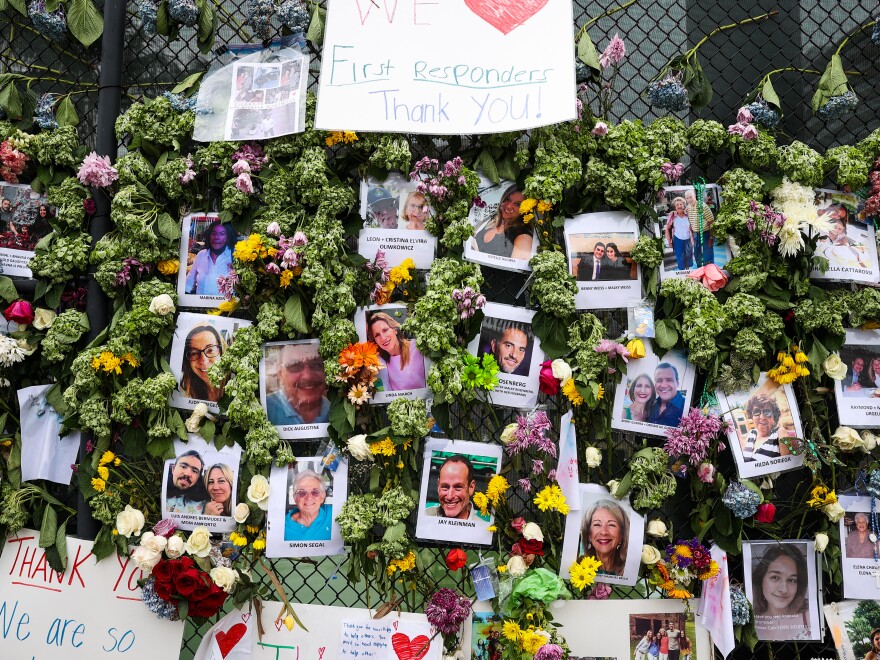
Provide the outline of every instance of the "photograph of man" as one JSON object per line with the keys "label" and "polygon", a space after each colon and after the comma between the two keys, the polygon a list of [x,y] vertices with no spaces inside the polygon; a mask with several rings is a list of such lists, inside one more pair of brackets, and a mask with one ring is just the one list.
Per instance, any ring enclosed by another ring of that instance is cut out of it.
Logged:
{"label": "photograph of man", "polygon": [[700,226],[700,206],[697,199],[695,190],[692,188],[685,191],[685,199],[687,206],[687,213],[693,235],[693,256],[697,267],[710,263],[714,263],[714,238],[711,233],[711,228],[714,223],[714,214],[709,204],[704,200],[702,204],[703,221],[702,225],[703,231],[701,241]]}
{"label": "photograph of man", "polygon": [[381,229],[398,229],[398,207],[399,199],[391,194],[384,187],[373,187],[369,190],[367,199],[368,213],[368,220],[369,226],[374,226]]}
{"label": "photograph of man", "polygon": [[237,240],[237,234],[232,227],[216,220],[208,226],[204,233],[204,248],[198,251],[187,274],[185,288],[186,293],[202,295],[221,295],[218,285],[218,277],[229,275],[233,268],[232,261],[233,246]]}
{"label": "photograph of man", "polygon": [[651,413],[648,419],[649,423],[658,424],[666,426],[677,426],[683,414],[685,402],[683,394],[679,390],[679,374],[677,368],[670,363],[662,362],[656,368],[654,374],[654,385],[657,396]]}
{"label": "photograph of man", "polygon": [[872,387],[868,382],[867,376],[864,371],[865,365],[865,360],[861,357],[855,357],[852,362],[850,373],[847,374],[843,380],[843,389],[847,392],[858,392],[864,387]]}
{"label": "photograph of man", "polygon": [[203,515],[206,504],[210,498],[202,478],[202,471],[205,463],[198,451],[190,450],[178,456],[171,468],[166,495],[166,511],[172,513]]}
{"label": "photograph of man", "polygon": [[578,281],[598,281],[604,279],[602,271],[606,248],[605,244],[601,242],[597,242],[594,247],[591,255],[587,254],[581,255],[579,263],[577,264],[575,276]]}
{"label": "photograph of man", "polygon": [[476,483],[473,464],[467,457],[456,454],[446,458],[440,468],[437,484],[437,492],[438,506],[426,508],[425,515],[435,517],[441,517],[475,521],[483,521],[471,500],[476,487]]}
{"label": "photograph of man", "polygon": [[317,351],[317,343],[295,343],[282,345],[278,365],[278,379],[280,388],[266,396],[266,404],[268,419],[273,425],[282,426],[318,423],[327,423],[329,419],[330,404],[327,398],[327,387],[323,362]]}
{"label": "photograph of man", "polygon": [[327,489],[323,478],[312,469],[297,470],[290,468],[288,478],[293,481],[289,489],[293,498],[293,506],[287,511],[284,527],[284,541],[316,541],[331,540],[332,504],[326,503]]}
{"label": "photograph of man", "polygon": [[7,227],[8,230],[14,233],[16,232],[16,228],[13,222],[13,218],[14,212],[11,200],[5,196],[0,199],[0,223],[4,223]]}

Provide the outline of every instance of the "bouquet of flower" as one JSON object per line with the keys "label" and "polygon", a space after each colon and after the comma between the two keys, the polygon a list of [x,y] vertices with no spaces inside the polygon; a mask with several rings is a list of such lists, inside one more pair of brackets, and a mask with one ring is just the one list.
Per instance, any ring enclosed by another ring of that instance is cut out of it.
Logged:
{"label": "bouquet of flower", "polygon": [[340,354],[339,363],[342,368],[341,372],[336,377],[346,391],[348,400],[355,405],[361,405],[371,399],[376,390],[375,384],[381,367],[379,361],[378,346],[371,342],[362,342],[348,345]]}
{"label": "bouquet of flower", "polygon": [[680,540],[675,544],[671,544],[666,548],[665,557],[651,566],[650,581],[666,592],[667,597],[685,599],[693,597],[691,590],[695,580],[706,581],[719,573],[719,566],[711,557],[709,550],[695,538],[690,540]]}

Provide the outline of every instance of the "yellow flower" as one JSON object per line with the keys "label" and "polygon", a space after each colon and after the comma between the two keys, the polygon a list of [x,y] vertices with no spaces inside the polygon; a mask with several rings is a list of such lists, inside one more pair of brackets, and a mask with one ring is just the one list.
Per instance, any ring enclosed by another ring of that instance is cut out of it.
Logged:
{"label": "yellow flower", "polygon": [[542,200],[537,203],[537,211],[543,213],[552,210],[553,204],[546,200]]}
{"label": "yellow flower", "polygon": [[131,366],[136,367],[140,365],[136,357],[130,352],[129,352],[121,356],[121,360],[127,363]]}
{"label": "yellow flower", "polygon": [[531,630],[523,631],[521,643],[523,650],[532,655],[534,655],[548,641],[546,637]]}
{"label": "yellow flower", "polygon": [[683,599],[687,599],[692,598],[692,594],[686,589],[679,587],[675,587],[667,591],[667,595],[671,598]]}
{"label": "yellow flower", "polygon": [[248,533],[253,534],[258,534],[260,530],[260,528],[256,526],[248,525],[245,528]]}
{"label": "yellow flower", "polygon": [[288,631],[292,631],[295,625],[295,620],[291,614],[287,614],[287,615],[283,620],[283,622]]}
{"label": "yellow flower", "polygon": [[106,482],[102,479],[98,478],[94,478],[91,480],[91,484],[94,490],[98,492],[104,492],[106,488]]}
{"label": "yellow flower", "polygon": [[487,529],[488,532],[493,533],[497,531],[497,526],[495,525],[490,525]]}
{"label": "yellow flower", "polygon": [[533,501],[538,506],[541,511],[555,510],[567,516],[569,509],[564,496],[560,487],[554,484],[546,486],[539,492],[536,495]]}
{"label": "yellow flower", "polygon": [[407,556],[402,559],[395,559],[390,561],[386,571],[387,575],[393,575],[398,570],[405,572],[409,571],[415,568],[416,557],[413,551],[410,551]]}
{"label": "yellow flower", "polygon": [[370,450],[373,455],[381,455],[390,457],[396,455],[396,448],[394,444],[389,438],[386,438],[381,441],[372,443],[369,446]]}
{"label": "yellow flower", "polygon": [[109,462],[113,462],[116,458],[115,454],[111,451],[107,450],[102,455],[99,461],[99,465],[105,465],[111,463]]}
{"label": "yellow flower", "polygon": [[473,496],[473,501],[474,505],[478,507],[480,511],[483,516],[488,516],[488,499],[487,495],[481,492],[476,492]]}
{"label": "yellow flower", "polygon": [[486,495],[494,508],[498,506],[499,502],[509,489],[511,484],[501,475],[496,475],[491,478],[487,488]]}
{"label": "yellow flower", "polygon": [[415,264],[412,258],[407,258],[398,266],[392,268],[389,274],[389,283],[392,285],[391,288],[398,286],[402,283],[411,281],[412,277],[409,271],[415,268]]}
{"label": "yellow flower", "polygon": [[239,300],[235,298],[231,300],[222,302],[218,305],[217,309],[209,312],[209,314],[217,315],[221,313],[232,313],[238,308],[239,304]]}
{"label": "yellow flower", "polygon": [[683,544],[678,544],[675,549],[676,554],[683,557],[690,558],[692,557],[692,551],[687,545]]}
{"label": "yellow flower", "polygon": [[598,388],[598,389],[596,393],[596,397],[597,401],[603,400],[605,393],[604,387],[600,384],[599,383]]}
{"label": "yellow flower", "polygon": [[698,578],[701,580],[707,580],[713,578],[721,571],[716,561],[712,561],[707,569],[702,573],[698,574]]}
{"label": "yellow flower", "polygon": [[280,286],[285,289],[291,282],[293,278],[293,273],[289,270],[284,270],[280,276]]}
{"label": "yellow flower", "polygon": [[522,215],[530,213],[536,207],[537,203],[537,199],[533,198],[525,198],[520,204],[519,210]]}
{"label": "yellow flower", "polygon": [[572,585],[581,590],[593,584],[598,571],[602,564],[598,559],[591,557],[585,557],[571,565],[570,570],[570,578]]}
{"label": "yellow flower", "polygon": [[522,216],[523,222],[527,224],[531,222],[534,218],[535,217],[533,213],[527,213],[523,215]]}
{"label": "yellow flower", "polygon": [[254,261],[258,258],[266,258],[268,255],[268,250],[263,243],[262,238],[259,234],[253,233],[246,239],[241,240],[236,244],[233,255],[235,259],[245,262],[250,262]]}
{"label": "yellow flower", "polygon": [[264,550],[266,546],[266,542],[265,539],[260,538],[255,540],[252,545],[253,545],[254,550],[258,550],[259,551]]}
{"label": "yellow flower", "polygon": [[109,469],[104,466],[99,466],[97,469],[97,473],[100,478],[105,481],[109,479]]}
{"label": "yellow flower", "polygon": [[627,350],[629,351],[631,359],[640,359],[645,357],[646,353],[643,339],[635,338],[629,341],[626,345]]}
{"label": "yellow flower", "polygon": [[822,485],[818,485],[812,489],[811,493],[812,497],[807,503],[811,508],[821,508],[827,505],[838,502],[835,491],[831,490],[826,486]]}
{"label": "yellow flower", "polygon": [[522,633],[520,626],[515,621],[505,620],[502,627],[502,634],[507,640],[514,641],[518,640]]}
{"label": "yellow flower", "polygon": [[122,462],[120,458],[118,457],[116,457],[113,462],[114,466],[119,466],[121,463]]}
{"label": "yellow flower", "polygon": [[177,273],[179,269],[180,263],[178,259],[166,259],[158,262],[157,267],[160,273],[167,276],[173,275]]}
{"label": "yellow flower", "polygon": [[497,565],[496,569],[498,573],[504,573],[508,570],[507,569],[506,565],[502,564],[498,566]]}
{"label": "yellow flower", "polygon": [[358,140],[357,133],[352,131],[330,131],[325,140],[326,146],[333,146],[340,143],[347,144],[352,143]]}
{"label": "yellow flower", "polygon": [[101,370],[107,373],[112,373],[121,374],[121,370],[122,360],[113,353],[109,351],[104,351],[99,355],[92,358],[91,365],[95,371]]}
{"label": "yellow flower", "polygon": [[570,378],[562,387],[562,392],[574,406],[579,406],[584,403],[584,399],[578,391],[574,379]]}

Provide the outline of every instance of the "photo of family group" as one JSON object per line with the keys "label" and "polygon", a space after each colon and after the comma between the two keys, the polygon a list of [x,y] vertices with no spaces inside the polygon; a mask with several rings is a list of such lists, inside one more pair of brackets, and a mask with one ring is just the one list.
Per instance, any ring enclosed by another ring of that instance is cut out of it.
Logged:
{"label": "photo of family group", "polygon": [[762,372],[756,385],[748,391],[729,394],[717,393],[722,410],[727,411],[724,416],[728,423],[728,435],[739,476],[745,478],[798,468],[803,465],[803,456],[797,453],[803,437],[803,431],[793,390],[790,385],[781,385],[770,379]]}
{"label": "photo of family group", "polygon": [[416,535],[420,538],[486,545],[492,542],[492,532],[487,530],[494,520],[493,514],[484,515],[472,500],[476,491],[485,492],[491,478],[501,471],[501,447],[484,443],[431,439],[426,443],[424,463],[421,478],[421,490]]}
{"label": "photo of family group", "polygon": [[663,189],[663,199],[655,207],[659,221],[659,230],[664,244],[664,257],[660,271],[661,279],[686,276],[691,270],[711,263],[723,269],[730,257],[729,249],[724,241],[716,241],[712,229],[720,204],[720,188],[714,184],[707,184],[700,200],[694,186],[668,186]]}
{"label": "photo of family group", "polygon": [[343,461],[326,461],[322,456],[299,457],[294,464],[273,468],[270,477],[270,496],[268,513],[269,529],[267,536],[267,557],[289,557],[333,554],[342,550],[342,542],[338,526],[334,521],[346,499],[347,491],[347,463]]}
{"label": "photo of family group", "polygon": [[188,442],[175,441],[175,458],[166,461],[163,479],[162,502],[163,518],[172,519],[179,528],[190,530],[203,525],[213,531],[232,531],[236,524],[232,516],[236,504],[238,476],[241,453],[241,447],[236,445],[218,450],[195,434],[191,434]]}
{"label": "photo of family group", "polygon": [[328,435],[330,409],[324,364],[318,350],[320,341],[310,339],[267,343],[263,348],[263,358],[260,365],[260,395],[270,423],[277,427],[281,439],[302,439],[324,437]]}
{"label": "photo of family group", "polygon": [[841,424],[859,428],[877,426],[880,419],[880,332],[873,330],[857,330],[847,329],[845,341],[839,352],[839,358],[846,371],[842,378],[834,381],[837,409]]}
{"label": "photo of family group", "polygon": [[525,197],[515,182],[503,181],[496,185],[483,178],[479,195],[483,203],[482,207],[475,204],[471,207],[469,219],[474,228],[474,235],[464,243],[464,257],[470,261],[503,269],[523,271],[530,271],[529,261],[536,252],[538,242],[534,236],[533,226],[526,223],[520,210],[520,206]]}
{"label": "photo of family group", "polygon": [[826,604],[823,608],[827,625],[832,635],[838,658],[847,658],[873,660],[880,656],[880,602],[874,598],[865,600],[847,600]]}
{"label": "photo of family group", "polygon": [[46,195],[34,191],[29,185],[10,184],[0,181],[0,274],[23,277],[31,277],[32,273],[27,264],[34,255],[34,250],[37,243],[52,231],[49,223],[54,216],[54,211],[48,204]]}
{"label": "photo of family group", "polygon": [[378,404],[386,403],[398,397],[422,398],[428,395],[426,376],[430,363],[419,350],[414,339],[404,332],[402,325],[406,320],[408,312],[405,305],[390,304],[358,309],[355,314],[355,325],[361,341],[374,342],[378,348],[380,369],[376,383],[377,392],[369,402]]}
{"label": "photo of family group", "polygon": [[687,361],[683,351],[668,351],[661,360],[654,354],[649,341],[645,341],[646,357],[630,363],[628,371],[616,389],[612,418],[612,428],[635,431],[653,435],[664,436],[669,427],[676,427],[689,406],[693,389],[694,369]]}
{"label": "photo of family group", "polygon": [[683,613],[649,613],[631,614],[629,618],[630,626],[630,659],[635,660],[656,660],[662,656],[670,660],[703,660],[695,653],[696,641],[696,625],[693,612]]}
{"label": "photo of family group", "polygon": [[502,656],[502,623],[499,617],[490,612],[482,612],[474,611],[472,615],[471,646],[471,660],[501,660]]}
{"label": "photo of family group", "polygon": [[743,541],[743,560],[746,594],[754,609],[754,624],[758,639],[764,641],[821,640],[822,630],[819,620],[819,596],[814,545],[812,541],[792,540],[777,541]]}
{"label": "photo of family group", "polygon": [[877,512],[876,501],[872,511],[871,496],[839,495],[838,502],[845,511],[844,516],[838,521],[841,544],[842,571],[844,582],[844,598],[862,598],[877,599],[878,592],[876,572],[880,569],[880,542],[877,535],[880,531],[880,520]]}
{"label": "photo of family group", "polygon": [[602,486],[595,484],[581,484],[579,488],[579,506],[567,515],[560,574],[565,579],[569,578],[569,566],[585,557],[591,557],[601,562],[596,581],[624,585],[634,584],[638,578],[642,543],[644,539],[644,518],[633,510],[626,500],[617,500]]}
{"label": "photo of family group", "polygon": [[238,328],[251,325],[250,321],[240,319],[185,312],[181,312],[178,317],[177,325],[172,343],[170,362],[172,372],[178,380],[179,386],[172,394],[172,405],[180,408],[192,410],[199,402],[204,402],[212,412],[219,412],[217,403],[224,394],[224,383],[216,383],[210,379],[209,370],[217,362],[233,341],[234,335]]}
{"label": "photo of family group", "polygon": [[233,252],[239,236],[230,223],[223,223],[216,213],[193,214],[184,216],[179,259],[182,267],[178,271],[177,288],[180,306],[212,308],[225,299],[221,289],[222,282],[233,270]]}
{"label": "photo of family group", "polygon": [[819,189],[815,191],[815,205],[820,219],[828,220],[832,226],[827,233],[819,235],[814,256],[820,256],[828,260],[828,268],[823,274],[818,267],[810,274],[813,279],[866,282],[875,283],[880,281],[880,273],[874,225],[867,221],[863,203],[853,194],[830,190]]}

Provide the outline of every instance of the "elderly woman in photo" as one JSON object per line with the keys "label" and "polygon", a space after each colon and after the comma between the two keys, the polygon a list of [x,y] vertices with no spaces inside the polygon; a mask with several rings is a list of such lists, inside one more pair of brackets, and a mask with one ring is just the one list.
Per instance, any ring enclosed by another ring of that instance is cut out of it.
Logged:
{"label": "elderly woman in photo", "polygon": [[379,374],[387,391],[399,391],[426,387],[426,379],[424,358],[418,349],[415,340],[401,337],[401,324],[385,312],[374,312],[368,318],[367,339],[378,346],[379,355],[385,367]]}
{"label": "elderly woman in photo", "polygon": [[195,399],[214,402],[219,401],[223,394],[223,386],[216,386],[211,383],[208,373],[210,368],[226,349],[226,344],[217,329],[210,325],[198,325],[190,330],[186,338],[183,352],[181,389],[186,396]]}
{"label": "elderly woman in photo", "polygon": [[526,198],[515,184],[508,187],[501,197],[497,212],[492,218],[476,230],[474,239],[478,252],[517,259],[530,259],[532,253],[533,231],[526,225],[519,210],[520,204]]}
{"label": "elderly woman in photo", "polygon": [[746,436],[743,451],[744,462],[749,462],[789,455],[789,449],[779,441],[781,409],[773,396],[761,394],[752,397],[748,402],[746,412],[747,416],[752,420],[754,427]]}
{"label": "elderly woman in photo", "polygon": [[628,393],[631,404],[624,409],[625,417],[626,420],[640,421],[647,422],[652,413],[655,404],[656,394],[656,390],[651,377],[647,374],[640,374],[629,384]]}
{"label": "elderly woman in photo", "polygon": [[232,490],[234,478],[232,471],[228,465],[219,463],[211,466],[205,474],[204,481],[210,500],[205,504],[204,515],[221,516],[232,516]]}
{"label": "elderly woman in photo", "polygon": [[323,480],[314,470],[306,469],[298,473],[293,486],[293,493],[295,506],[285,518],[284,541],[313,541],[330,540],[331,536],[332,512],[332,505],[325,504],[326,496],[326,488]]}
{"label": "elderly woman in photo", "polygon": [[584,517],[581,530],[583,556],[594,557],[602,563],[599,573],[622,576],[625,568],[628,547],[629,521],[627,514],[617,502],[609,499],[600,499],[592,506]]}
{"label": "elderly woman in photo", "polygon": [[234,230],[216,219],[205,232],[206,248],[198,252],[191,269],[187,274],[185,288],[186,292],[201,295],[221,295],[217,281],[219,277],[228,275],[232,269],[232,250],[231,245],[235,243],[236,237]]}
{"label": "elderly woman in photo", "polygon": [[851,559],[855,558],[862,559],[874,559],[877,552],[877,541],[871,539],[871,532],[869,528],[869,517],[867,513],[859,512],[853,515],[855,529],[848,534],[845,541],[845,545],[846,557]]}
{"label": "elderly woman in photo", "polygon": [[809,585],[806,556],[795,546],[779,544],[767,550],[752,573],[755,619],[755,628],[759,639],[766,641],[775,641],[805,639],[810,636],[807,589]]}

